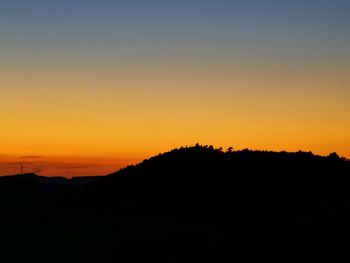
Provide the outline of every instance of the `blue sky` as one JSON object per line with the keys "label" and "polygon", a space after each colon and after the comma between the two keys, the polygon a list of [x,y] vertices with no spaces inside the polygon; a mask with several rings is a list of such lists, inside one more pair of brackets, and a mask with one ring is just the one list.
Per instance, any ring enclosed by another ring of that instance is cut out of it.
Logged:
{"label": "blue sky", "polygon": [[157,40],[170,45],[175,41],[198,44],[204,40],[218,43],[223,42],[229,43],[237,39],[242,42],[259,41],[272,44],[278,41],[312,44],[316,47],[325,45],[344,46],[344,42],[349,43],[349,32],[348,27],[350,20],[349,15],[350,5],[349,1],[341,0],[327,1],[323,0],[295,1],[280,0],[276,1],[267,0],[263,1],[252,0],[238,1],[219,0],[153,1],[108,1],[104,0],[86,1],[73,0],[49,1],[30,0],[24,1],[13,0],[0,2],[0,28],[3,41],[26,41],[44,45],[51,42],[57,42],[69,44],[79,44],[83,41],[95,41],[115,43],[121,42],[126,43],[136,41],[147,43]]}

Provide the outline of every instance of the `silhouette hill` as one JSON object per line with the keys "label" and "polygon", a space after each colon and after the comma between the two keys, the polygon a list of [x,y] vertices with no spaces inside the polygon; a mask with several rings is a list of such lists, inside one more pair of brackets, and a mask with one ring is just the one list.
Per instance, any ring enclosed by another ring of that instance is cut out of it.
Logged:
{"label": "silhouette hill", "polygon": [[[211,146],[197,146],[178,149],[153,157],[139,164],[127,167],[115,173],[95,179],[83,184],[69,184],[63,178],[49,180],[44,185],[56,186],[46,191],[34,191],[39,195],[34,201],[12,207],[1,206],[5,215],[0,222],[5,227],[4,236],[9,240],[15,236],[25,243],[6,243],[5,247],[10,251],[21,249],[27,251],[27,255],[37,255],[35,247],[41,247],[41,256],[54,255],[57,260],[73,259],[78,262],[89,260],[104,262],[116,261],[129,262],[148,260],[163,262],[311,262],[348,260],[350,209],[350,161],[333,153],[326,157],[318,156],[308,152],[293,153],[243,150],[239,151],[216,149]],[[0,180],[0,189],[9,189],[8,180],[13,180],[11,186],[14,191],[21,192],[23,181],[23,175]],[[47,179],[27,174],[26,179],[34,177],[41,182]],[[34,236],[40,239],[36,245],[30,242]]]}

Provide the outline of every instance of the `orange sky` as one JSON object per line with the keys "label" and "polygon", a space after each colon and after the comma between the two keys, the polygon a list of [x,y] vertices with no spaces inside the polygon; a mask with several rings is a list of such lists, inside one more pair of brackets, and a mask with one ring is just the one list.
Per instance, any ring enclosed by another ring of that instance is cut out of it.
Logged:
{"label": "orange sky", "polygon": [[[151,71],[140,67],[108,70],[94,74],[82,66],[79,73],[66,66],[62,75],[42,68],[39,72],[29,69],[12,72],[4,69],[0,81],[0,86],[9,88],[2,90],[0,144],[0,153],[18,162],[20,156],[42,156],[47,168],[49,163],[64,165],[66,161],[95,165],[85,168],[68,170],[55,167],[42,169],[43,174],[80,175],[111,172],[127,164],[175,147],[199,143],[225,147],[296,151],[300,149],[324,155],[334,151],[350,158],[350,95],[347,86],[350,82],[348,69],[336,70],[329,65],[313,67],[309,72],[272,67],[265,69],[249,68],[245,70],[234,66],[224,71],[213,68],[194,67],[186,68],[162,67],[153,64]],[[17,171],[4,167],[0,174]],[[57,69],[62,69],[65,65],[56,65]],[[0,158],[0,163],[7,162]]]}
{"label": "orange sky", "polygon": [[77,156],[72,157],[66,156],[67,157],[51,156],[50,157],[44,156],[6,156],[0,156],[1,175],[5,175],[18,174],[22,172],[22,166],[24,173],[35,173],[47,176],[63,176],[67,177],[82,176],[88,176],[105,175],[118,170],[126,165],[139,162],[139,159],[131,159],[125,158],[121,159],[115,158],[107,158],[75,157]]}
{"label": "orange sky", "polygon": [[[304,1],[291,1],[287,6],[276,3],[250,5],[228,1],[219,5],[214,2],[200,7],[190,0],[164,5],[154,2],[153,7],[113,3],[71,6],[69,1],[58,1],[55,6],[33,3],[20,10],[12,2],[0,9],[0,33],[2,37],[0,68],[0,175],[18,172],[18,162],[26,162],[26,172],[38,171],[42,174],[67,176],[105,174],[158,153],[177,147],[199,143],[226,147],[292,151],[303,150],[325,155],[335,151],[350,159],[350,59],[347,2],[310,6]],[[37,156],[41,158],[29,159],[25,156]]]}

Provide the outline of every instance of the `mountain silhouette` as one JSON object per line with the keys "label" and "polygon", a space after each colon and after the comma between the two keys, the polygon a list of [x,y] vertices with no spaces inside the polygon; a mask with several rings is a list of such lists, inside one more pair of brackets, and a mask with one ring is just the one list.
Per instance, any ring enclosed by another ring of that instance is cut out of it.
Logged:
{"label": "mountain silhouette", "polygon": [[[89,260],[100,262],[132,262],[148,260],[166,262],[311,262],[348,260],[350,209],[350,161],[334,153],[324,157],[301,151],[295,153],[245,150],[235,151],[231,148],[226,151],[209,146],[184,147],[159,155],[106,176],[71,180],[60,178],[47,178],[34,175],[22,175],[0,178],[1,207],[3,216],[0,220],[3,230],[6,251],[26,251],[26,255],[42,259],[82,262]],[[14,196],[31,202],[8,201]],[[35,193],[35,198],[27,198]]]}

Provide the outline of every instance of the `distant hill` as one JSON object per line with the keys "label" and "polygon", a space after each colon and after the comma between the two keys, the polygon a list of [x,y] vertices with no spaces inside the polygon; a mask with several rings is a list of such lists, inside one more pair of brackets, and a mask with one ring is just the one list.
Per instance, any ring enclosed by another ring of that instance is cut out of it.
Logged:
{"label": "distant hill", "polygon": [[19,205],[24,205],[42,203],[42,200],[59,195],[65,194],[68,191],[73,191],[75,188],[86,185],[101,177],[78,177],[70,179],[62,177],[50,177],[40,176],[33,173],[26,174],[22,174],[6,176],[0,176],[0,204],[4,207],[15,207]]}
{"label": "distant hill", "polygon": [[[211,146],[195,146],[172,150],[106,176],[74,184],[70,180],[59,178],[49,179],[31,175],[0,178],[0,193],[12,179],[12,187],[20,191],[22,183],[32,188],[33,181],[43,183],[45,189],[51,189],[48,185],[65,186],[59,190],[39,191],[40,198],[16,210],[8,209],[0,223],[8,226],[3,236],[10,236],[14,233],[26,240],[26,247],[33,236],[40,237],[36,246],[44,247],[42,254],[53,255],[63,260],[68,257],[79,262],[90,260],[97,262],[109,262],[113,261],[132,262],[149,260],[160,262],[304,262],[337,261],[350,259],[348,253],[350,226],[350,161],[334,153],[324,157],[315,155],[310,152],[297,152],[293,153],[243,150],[238,151],[217,149]],[[10,250],[15,249],[7,243],[5,247]],[[29,244],[29,252],[37,256]],[[15,248],[22,247],[17,243]]]}
{"label": "distant hill", "polygon": [[0,187],[4,187],[6,185],[12,185],[16,187],[20,185],[27,186],[35,184],[60,185],[85,185],[90,183],[100,178],[100,176],[87,176],[75,177],[68,179],[68,178],[56,176],[57,177],[51,177],[41,176],[34,173],[28,173],[24,174],[20,174],[4,176],[0,176]]}
{"label": "distant hill", "polygon": [[21,174],[5,176],[0,176],[0,183],[3,185],[0,185],[1,186],[5,185],[3,183],[21,184],[45,183],[54,184],[63,184],[68,183],[69,179],[62,177],[48,177],[36,175],[35,173],[27,173],[25,174]]}

